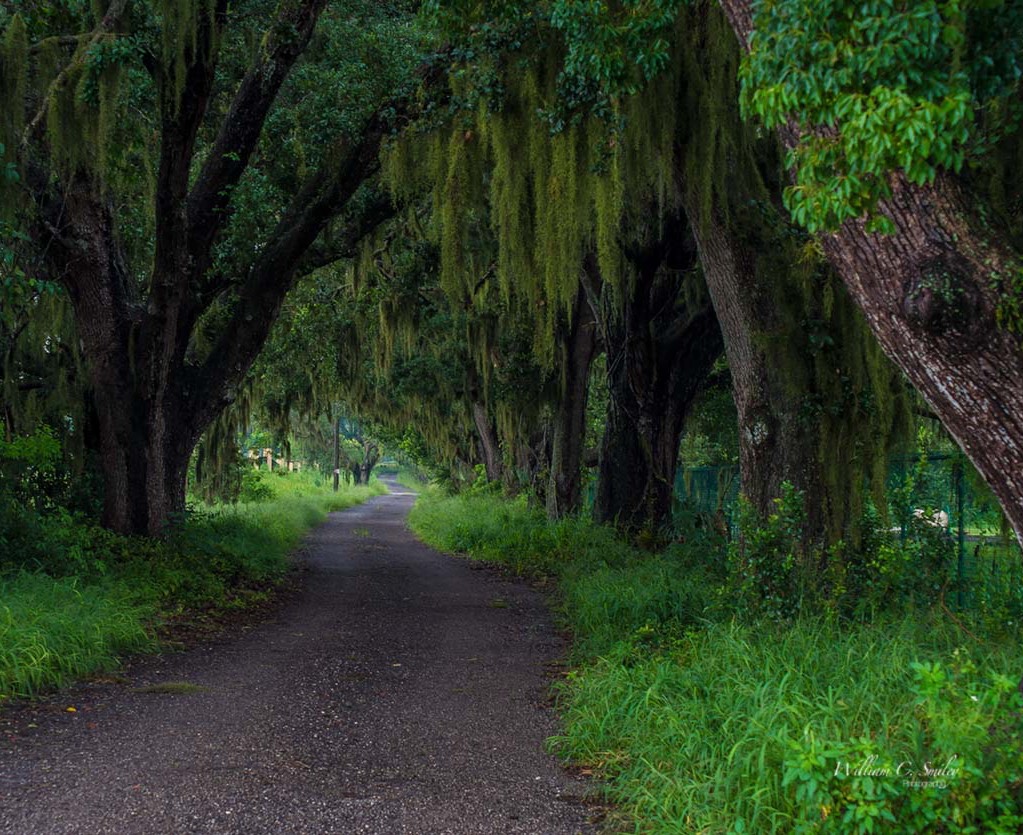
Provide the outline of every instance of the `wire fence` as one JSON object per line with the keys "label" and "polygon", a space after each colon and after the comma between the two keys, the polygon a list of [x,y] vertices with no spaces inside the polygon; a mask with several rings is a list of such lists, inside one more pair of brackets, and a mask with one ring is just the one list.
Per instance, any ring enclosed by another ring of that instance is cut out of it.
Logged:
{"label": "wire fence", "polygon": [[[889,532],[904,542],[941,532],[952,555],[953,564],[948,567],[959,608],[985,608],[997,600],[1018,599],[1023,593],[1023,557],[1015,538],[1005,524],[997,502],[986,487],[978,481],[961,456],[948,454],[928,454],[894,458],[890,462],[886,491]],[[680,467],[675,479],[676,521],[680,524],[694,513],[712,521],[714,525],[734,536],[738,534],[740,479],[737,465]]]}

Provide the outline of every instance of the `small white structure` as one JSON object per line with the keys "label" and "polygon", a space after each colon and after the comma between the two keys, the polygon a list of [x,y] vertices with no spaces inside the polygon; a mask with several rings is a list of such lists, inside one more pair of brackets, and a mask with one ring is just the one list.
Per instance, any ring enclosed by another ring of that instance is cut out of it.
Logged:
{"label": "small white structure", "polygon": [[918,508],[913,511],[913,517],[931,526],[943,529],[949,528],[949,516],[947,512],[938,510],[928,514],[922,509]]}

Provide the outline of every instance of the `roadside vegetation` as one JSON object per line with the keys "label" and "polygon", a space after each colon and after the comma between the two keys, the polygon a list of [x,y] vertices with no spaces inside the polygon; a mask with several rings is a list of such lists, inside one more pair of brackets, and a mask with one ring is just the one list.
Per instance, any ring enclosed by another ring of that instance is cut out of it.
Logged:
{"label": "roadside vegetation", "polygon": [[435,489],[424,492],[409,518],[415,533],[435,547],[556,581],[559,612],[574,638],[569,671],[556,687],[565,730],[550,742],[555,752],[605,779],[607,797],[618,803],[623,824],[640,832],[1020,832],[1019,795],[1023,768],[1018,601],[1002,600],[999,622],[989,612],[953,612],[923,595],[952,571],[938,538],[922,551],[901,554],[894,536],[876,544],[856,582],[781,609],[775,604],[799,597],[775,597],[786,555],[798,554],[798,544],[785,533],[798,501],[791,496],[761,527],[747,531],[744,552],[700,527],[676,531],[676,541],[656,553],[633,547],[608,528],[575,518],[552,522],[521,498],[509,500],[486,488],[451,496]]}
{"label": "roadside vegetation", "polygon": [[[161,622],[258,600],[287,567],[286,552],[325,511],[370,494],[374,467],[413,463],[456,499],[425,492],[412,523],[429,543],[557,580],[565,623],[575,632],[574,669],[563,685],[561,753],[598,771],[637,828],[667,832],[1023,832],[1019,629],[1023,607],[1023,1],[909,3],[784,0],[620,0],[145,2],[0,3],[0,695],[34,693],[154,645]],[[955,774],[910,781],[857,772],[949,762]]]}
{"label": "roadside vegetation", "polygon": [[0,479],[0,698],[31,696],[83,676],[113,668],[126,653],[158,650],[161,627],[171,621],[221,615],[266,600],[289,567],[289,554],[310,527],[323,520],[329,511],[342,509],[386,490],[379,482],[358,486],[343,484],[336,494],[316,474],[246,471],[237,501],[196,506],[174,521],[163,539],[123,536],[108,531],[83,512],[70,511],[72,480],[56,471],[60,450],[46,432],[16,444],[0,446],[5,478]]}

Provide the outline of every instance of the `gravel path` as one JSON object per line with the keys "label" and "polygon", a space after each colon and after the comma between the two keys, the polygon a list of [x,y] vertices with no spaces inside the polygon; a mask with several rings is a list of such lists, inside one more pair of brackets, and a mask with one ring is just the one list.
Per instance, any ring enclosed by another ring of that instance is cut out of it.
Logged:
{"label": "gravel path", "polygon": [[[405,516],[415,497],[394,485],[391,494],[333,515],[304,542],[302,588],[265,623],[188,651],[140,661],[126,671],[127,682],[81,685],[34,706],[9,709],[0,721],[0,832],[22,835],[53,833],[245,833],[382,833],[572,833],[593,831],[584,783],[569,777],[543,749],[544,739],[558,730],[546,698],[546,668],[563,650],[540,595],[526,586],[425,547],[405,527]],[[205,689],[189,693],[140,693],[140,688],[181,680]]]}

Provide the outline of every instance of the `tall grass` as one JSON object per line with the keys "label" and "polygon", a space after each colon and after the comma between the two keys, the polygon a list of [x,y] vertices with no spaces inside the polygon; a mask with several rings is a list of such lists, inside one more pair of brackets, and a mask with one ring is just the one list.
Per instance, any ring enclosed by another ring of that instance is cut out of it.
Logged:
{"label": "tall grass", "polygon": [[98,670],[112,668],[122,653],[146,650],[154,646],[152,631],[146,627],[156,613],[154,607],[140,598],[127,583],[118,581],[81,587],[73,578],[54,579],[42,574],[23,572],[0,581],[0,697],[29,695]]}
{"label": "tall grass", "polygon": [[[729,606],[720,555],[680,544],[654,555],[628,547],[609,531],[578,520],[551,523],[519,501],[479,493],[450,497],[427,491],[409,517],[416,534],[435,547],[506,565],[518,571],[552,574],[559,578],[561,616],[574,635],[573,669],[557,687],[564,731],[550,742],[555,751],[574,762],[594,768],[604,778],[607,795],[619,805],[622,825],[637,832],[688,833],[1022,831],[1019,711],[1007,710],[1023,668],[1018,640],[974,640],[938,610],[896,612],[866,624],[804,615],[791,622],[752,621]],[[853,766],[873,753],[896,762],[937,763],[956,753],[968,770],[952,788],[909,789],[900,781],[835,775],[843,758]],[[1009,745],[996,745],[993,728],[1008,735]]]}
{"label": "tall grass", "polygon": [[284,476],[263,476],[262,500],[208,508],[193,513],[161,541],[117,536],[83,520],[64,516],[46,520],[48,534],[38,554],[18,565],[17,554],[4,555],[5,570],[0,575],[0,698],[33,695],[79,677],[115,666],[121,655],[156,648],[156,631],[163,620],[187,610],[220,610],[242,607],[282,577],[288,568],[288,555],[308,529],[324,519],[329,511],[343,509],[387,490],[377,482],[361,487],[345,486],[336,495],[308,474]]}

